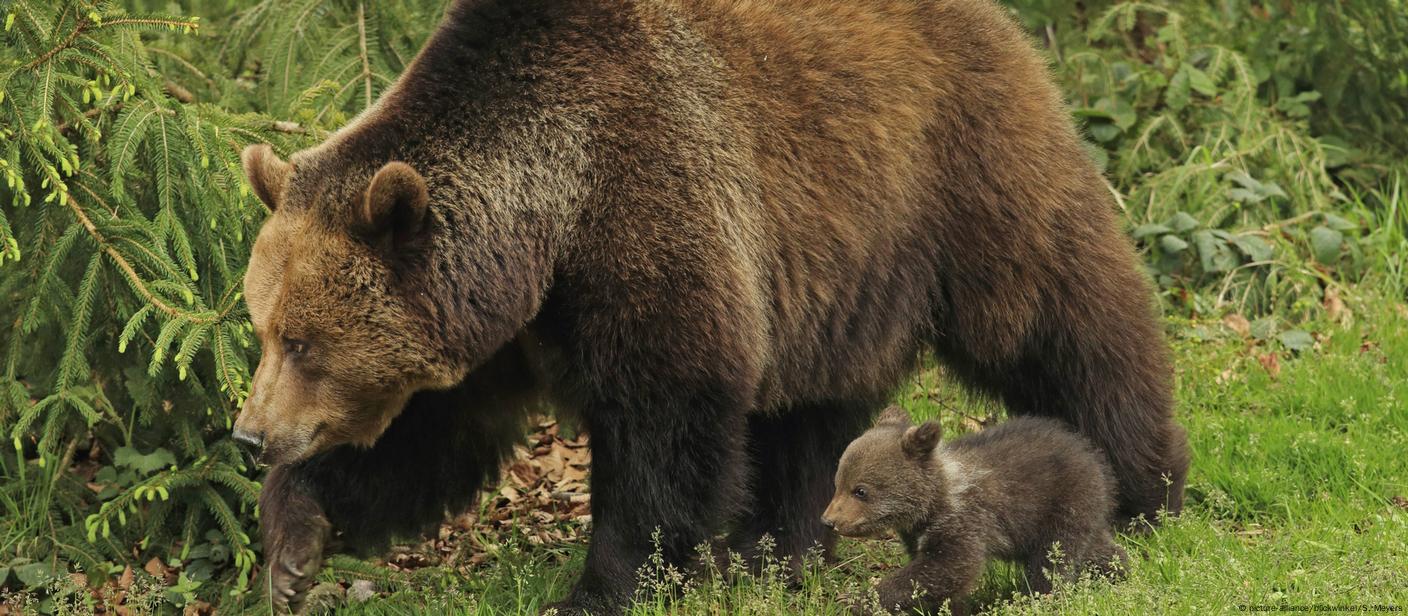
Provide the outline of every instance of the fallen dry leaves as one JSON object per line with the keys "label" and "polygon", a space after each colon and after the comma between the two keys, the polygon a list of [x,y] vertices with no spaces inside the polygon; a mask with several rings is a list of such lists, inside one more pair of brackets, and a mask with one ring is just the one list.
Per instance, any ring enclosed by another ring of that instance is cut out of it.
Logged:
{"label": "fallen dry leaves", "polygon": [[1351,316],[1337,288],[1332,286],[1326,288],[1322,304],[1328,318],[1332,321],[1338,323],[1343,321]]}
{"label": "fallen dry leaves", "polygon": [[534,433],[521,445],[515,446],[513,456],[504,466],[500,484],[480,493],[480,508],[462,514],[440,526],[431,538],[417,545],[394,547],[385,564],[395,570],[410,570],[428,566],[445,565],[473,569],[490,559],[496,546],[516,537],[536,545],[547,545],[579,540],[591,518],[588,482],[591,455],[586,434],[564,437],[560,424],[551,418],[540,418],[534,422]]}
{"label": "fallen dry leaves", "polygon": [[1281,370],[1280,362],[1277,353],[1273,351],[1268,353],[1258,355],[1257,359],[1272,379],[1276,379],[1279,375]]}
{"label": "fallen dry leaves", "polygon": [[1241,337],[1244,338],[1250,337],[1251,331],[1251,324],[1243,315],[1235,313],[1228,313],[1222,320],[1223,324]]}

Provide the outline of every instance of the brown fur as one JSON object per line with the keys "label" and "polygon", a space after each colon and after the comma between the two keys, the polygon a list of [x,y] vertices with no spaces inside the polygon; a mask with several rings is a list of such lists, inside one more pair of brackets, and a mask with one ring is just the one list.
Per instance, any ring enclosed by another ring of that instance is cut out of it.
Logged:
{"label": "brown fur", "polygon": [[[464,414],[434,412],[426,392],[457,387],[505,345],[521,347],[537,389],[580,414],[594,441],[594,538],[585,573],[565,606],[613,612],[625,601],[657,526],[671,560],[682,560],[715,529],[731,523],[733,544],[746,548],[767,532],[790,557],[829,538],[815,514],[825,505],[836,458],[928,346],[969,383],[1004,400],[1013,413],[1061,417],[1104,449],[1116,471],[1125,515],[1179,509],[1187,460],[1183,432],[1171,419],[1168,363],[1148,290],[1101,178],[1087,157],[1041,61],[1018,28],[989,0],[519,0],[460,0],[408,70],[378,103],[325,143],[280,162],[264,149],[247,153],[245,170],[273,213],[256,242],[245,293],[265,351],[236,434],[264,445],[268,462],[329,468],[335,458],[352,469],[397,468],[396,495],[445,494],[422,478],[445,475],[405,462],[378,440],[415,409],[428,447],[478,425]],[[346,513],[325,506],[332,521],[396,515],[340,494]],[[297,486],[335,498],[311,480],[276,484],[268,499],[297,499]],[[377,188],[379,173],[392,173],[389,193]],[[266,515],[266,529],[292,523]],[[367,526],[366,542],[386,534]]]}
{"label": "brown fur", "polygon": [[[939,424],[932,421],[913,427],[906,417],[887,417],[849,446],[841,458],[835,481],[836,491],[822,518],[845,536],[871,536],[886,530],[898,531],[912,562],[881,581],[878,591],[881,608],[903,613],[937,609],[947,601],[955,614],[967,611],[966,596],[974,589],[988,559],[999,558],[1024,564],[1031,590],[1049,593],[1053,576],[1070,578],[1087,568],[1103,570],[1126,561],[1125,551],[1113,542],[1110,517],[1115,507],[1113,477],[1102,455],[1061,423],[1047,418],[1021,417],[941,445]],[[1063,559],[1054,565],[1050,556],[1058,545]]]}

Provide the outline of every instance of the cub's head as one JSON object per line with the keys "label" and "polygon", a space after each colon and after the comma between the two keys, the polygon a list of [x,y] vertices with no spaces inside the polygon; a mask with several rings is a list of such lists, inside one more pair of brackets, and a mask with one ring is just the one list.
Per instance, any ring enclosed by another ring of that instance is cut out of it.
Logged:
{"label": "cub's head", "polygon": [[371,444],[419,388],[452,386],[460,376],[427,330],[435,309],[428,304],[424,280],[407,262],[419,250],[430,201],[425,180],[410,166],[397,162],[351,171],[313,159],[282,162],[268,146],[250,146],[242,155],[244,170],[255,193],[272,211],[255,241],[244,282],[244,295],[262,352],[248,399],[235,425],[235,438],[262,450],[261,461],[271,464],[292,463],[342,443]]}
{"label": "cub's head", "polygon": [[851,443],[842,455],[835,480],[835,493],[823,516],[823,522],[844,536],[859,537],[874,536],[887,530],[911,527],[931,515],[936,495],[943,487],[942,465],[937,463],[935,455],[941,432],[939,423],[931,421],[917,426],[912,425],[906,412],[892,405],[882,413],[875,426]]}

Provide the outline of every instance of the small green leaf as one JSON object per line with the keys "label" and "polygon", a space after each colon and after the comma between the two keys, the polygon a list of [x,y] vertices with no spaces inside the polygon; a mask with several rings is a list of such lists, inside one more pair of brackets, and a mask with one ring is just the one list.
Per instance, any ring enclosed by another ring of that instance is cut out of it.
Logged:
{"label": "small green leaf", "polygon": [[1240,186],[1228,189],[1228,197],[1236,201],[1247,203],[1258,203],[1272,197],[1286,198],[1287,196],[1283,189],[1275,182],[1262,183],[1241,170],[1236,170],[1226,174],[1225,178],[1232,181]]}
{"label": "small green leaf", "polygon": [[1251,322],[1250,332],[1253,338],[1264,341],[1269,339],[1276,333],[1276,324],[1274,318],[1270,317],[1265,317]]}
{"label": "small green leaf", "polygon": [[1227,241],[1219,237],[1209,230],[1200,230],[1195,232],[1192,237],[1200,259],[1200,265],[1205,273],[1215,273],[1227,271],[1236,265],[1237,260],[1228,245]]}
{"label": "small green leaf", "polygon": [[41,588],[56,576],[54,569],[46,562],[34,562],[13,567],[13,571],[18,581],[27,589],[34,589]]}
{"label": "small green leaf", "polygon": [[1234,201],[1245,203],[1255,203],[1261,201],[1262,197],[1255,192],[1244,188],[1232,188],[1227,191],[1228,198]]}
{"label": "small green leaf", "polygon": [[134,448],[125,446],[117,449],[114,455],[114,463],[119,466],[133,469],[142,474],[149,474],[176,463],[174,455],[169,451],[163,448],[159,448],[148,454],[142,454]]}
{"label": "small green leaf", "polygon": [[1189,247],[1188,243],[1175,235],[1167,234],[1160,237],[1160,245],[1161,249],[1170,254],[1181,252]]}
{"label": "small green leaf", "polygon": [[1193,232],[1192,237],[1193,243],[1197,250],[1201,265],[1204,272],[1212,272],[1214,267],[1213,259],[1217,249],[1219,241],[1207,230],[1201,230]]}
{"label": "small green leaf", "polygon": [[1234,170],[1226,174],[1225,178],[1236,183],[1249,190],[1254,191],[1258,190],[1263,186],[1260,182],[1242,170]]}
{"label": "small green leaf", "polygon": [[1310,231],[1309,236],[1311,247],[1317,261],[1323,264],[1329,265],[1337,262],[1343,242],[1343,234],[1339,231],[1323,226],[1317,226]]}
{"label": "small green leaf", "polygon": [[1337,215],[1327,213],[1324,215],[1325,225],[1334,230],[1339,231],[1353,231],[1359,229],[1356,224]]}
{"label": "small green leaf", "polygon": [[1251,260],[1257,262],[1269,260],[1273,255],[1274,252],[1272,246],[1262,239],[1254,235],[1243,235],[1236,236],[1231,240],[1236,247]]}
{"label": "small green leaf", "polygon": [[1288,349],[1295,352],[1302,352],[1313,349],[1315,342],[1314,338],[1307,332],[1300,330],[1290,330],[1280,334],[1277,339]]}
{"label": "small green leaf", "polygon": [[1141,225],[1133,230],[1132,235],[1134,239],[1141,239],[1148,236],[1170,233],[1172,229],[1165,225],[1154,223]]}
{"label": "small green leaf", "polygon": [[1180,211],[1173,216],[1166,224],[1176,233],[1185,233],[1198,228],[1201,224],[1198,220],[1185,212]]}
{"label": "small green leaf", "polygon": [[1165,103],[1172,110],[1179,111],[1187,107],[1191,100],[1191,87],[1189,82],[1188,65],[1184,63],[1173,75],[1165,92]]}
{"label": "small green leaf", "polygon": [[1092,122],[1088,127],[1091,136],[1096,140],[1102,142],[1108,142],[1113,140],[1119,136],[1122,132],[1118,126],[1108,122]]}
{"label": "small green leaf", "polygon": [[1108,114],[1110,120],[1122,131],[1128,130],[1138,122],[1138,115],[1135,109],[1122,98],[1114,97],[1107,97],[1099,100],[1095,103],[1095,108]]}
{"label": "small green leaf", "polygon": [[1188,68],[1189,80],[1189,84],[1192,89],[1205,96],[1210,97],[1216,96],[1217,92],[1217,88],[1215,83],[1211,77],[1205,72],[1193,66],[1185,64]]}

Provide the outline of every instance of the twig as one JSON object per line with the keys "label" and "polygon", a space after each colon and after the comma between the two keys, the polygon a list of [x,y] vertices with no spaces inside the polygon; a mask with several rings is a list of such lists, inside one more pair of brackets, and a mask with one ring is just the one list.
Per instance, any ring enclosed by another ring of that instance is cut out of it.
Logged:
{"label": "twig", "polygon": [[359,2],[358,7],[358,26],[359,36],[360,58],[362,62],[362,75],[365,85],[365,98],[367,107],[372,106],[372,74],[369,63],[369,57],[367,49],[367,44],[363,3]]}
{"label": "twig", "polygon": [[163,90],[169,95],[181,103],[189,104],[195,102],[195,95],[189,90],[172,80],[169,79],[164,82]]}
{"label": "twig", "polygon": [[1278,229],[1282,227],[1294,225],[1313,217],[1322,214],[1322,212],[1316,211],[1311,211],[1300,214],[1296,216],[1279,221],[1269,223],[1263,226],[1263,230],[1270,232]]}
{"label": "twig", "polygon": [[[106,107],[95,107],[83,112],[82,117],[86,119],[92,119],[106,111],[120,109],[123,105],[119,103]],[[59,132],[66,132],[74,127],[74,123],[70,122],[59,124],[57,128]]]}
{"label": "twig", "polygon": [[287,121],[275,121],[272,126],[272,129],[279,132],[294,134],[306,134],[308,130],[295,122]]}
{"label": "twig", "polygon": [[[56,486],[61,477],[65,474],[65,471],[71,463],[74,456],[80,439],[75,436],[70,442],[66,449],[64,454],[53,470],[53,474],[50,481],[50,489]],[[91,431],[84,438],[85,441],[91,438]]]}
{"label": "twig", "polygon": [[166,303],[150,291],[130,263],[114,249],[70,194],[66,192],[63,195],[65,204],[70,207],[79,221],[90,235],[126,274],[133,286],[141,296],[153,306],[172,317],[185,319],[193,323],[206,324],[216,322],[219,317],[202,317],[184,312]]}
{"label": "twig", "polygon": [[170,51],[158,47],[148,46],[146,50],[163,55],[173,60],[201,79],[209,87],[214,87],[214,81],[196,66],[180,56]]}
{"label": "twig", "polygon": [[1128,213],[1126,202],[1123,196],[1110,181],[1102,175],[1101,177],[1106,188],[1114,198],[1121,211],[1126,214]]}

